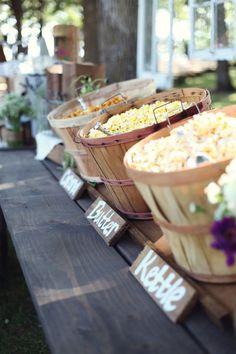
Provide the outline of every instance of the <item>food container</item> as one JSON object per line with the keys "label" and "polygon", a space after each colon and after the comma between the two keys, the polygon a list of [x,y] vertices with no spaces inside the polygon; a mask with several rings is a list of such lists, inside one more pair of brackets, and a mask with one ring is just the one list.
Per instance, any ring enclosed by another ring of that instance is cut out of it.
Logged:
{"label": "food container", "polygon": [[[206,161],[191,168],[191,167],[173,171],[172,168],[173,164],[168,166],[168,161],[175,163],[169,152],[168,154],[159,152],[155,155],[160,164],[156,167],[150,165],[150,160],[147,156],[150,147],[154,149],[164,143],[164,150],[171,141],[159,140],[170,135],[170,129],[166,128],[151,135],[135,145],[127,152],[124,159],[124,163],[128,174],[133,180],[140,193],[150,208],[153,214],[155,222],[160,226],[164,234],[167,238],[177,263],[183,270],[196,279],[207,282],[224,283],[236,281],[236,265],[229,267],[226,265],[224,253],[211,247],[212,237],[210,233],[210,228],[213,222],[214,206],[210,204],[204,191],[205,187],[211,182],[216,182],[224,171],[226,166],[230,161],[229,157],[221,160],[212,162]],[[236,117],[236,105],[220,110],[225,112],[230,116]],[[190,204],[203,207],[204,212],[196,213],[191,213]],[[171,130],[177,127],[181,127],[187,121],[182,121],[172,126]],[[170,170],[167,172],[154,172],[155,168],[161,168]],[[173,157],[179,150],[176,146],[173,150]],[[191,146],[191,136],[188,144]],[[207,143],[206,139],[201,141]],[[187,151],[183,148],[183,152]],[[188,163],[192,161],[188,159]]]}
{"label": "food container", "polygon": [[[209,92],[203,89],[189,88],[191,89],[176,89],[153,95],[144,99],[137,100],[128,106],[123,106],[102,115],[94,119],[81,130],[79,134],[79,140],[82,144],[96,167],[100,177],[106,186],[113,199],[115,207],[129,218],[136,219],[148,219],[152,218],[150,211],[134,184],[127,174],[123,162],[124,155],[136,142],[144,138],[152,133],[165,127],[170,123],[173,123],[190,116],[200,111],[210,109],[211,100]],[[153,112],[151,109],[151,117],[152,121],[151,125],[138,129],[119,134],[94,138],[89,137],[90,131],[98,125],[101,127],[109,121],[109,118],[113,119],[114,115],[126,112],[130,114],[127,110],[129,108],[140,108],[147,104],[152,104],[158,101],[163,101],[159,108],[157,105]],[[159,123],[158,116],[161,110],[170,108],[170,103],[179,101],[180,110],[178,113],[170,111]],[[183,102],[188,104],[188,108],[184,109]],[[156,116],[157,122],[155,120]]]}
{"label": "food container", "polygon": [[117,101],[117,97],[121,97],[119,105],[127,104],[127,101],[122,98],[124,96],[129,101],[137,97],[145,97],[145,95],[149,95],[155,92],[155,86],[153,80],[134,79],[134,80],[125,81],[120,83],[116,83],[102,88],[97,91],[84,95],[82,101],[76,98],[67,102],[50,112],[48,116],[48,120],[51,126],[63,140],[66,150],[73,155],[81,175],[84,179],[93,182],[100,182],[100,177],[99,179],[97,169],[83,145],[79,143],[75,143],[75,139],[80,129],[86,125],[90,120],[96,116],[101,115],[103,108],[94,112],[88,112],[85,114],[68,118],[69,115],[80,107],[83,111],[83,103],[88,107],[105,104],[107,111],[117,106],[112,105],[108,106],[110,100]]}

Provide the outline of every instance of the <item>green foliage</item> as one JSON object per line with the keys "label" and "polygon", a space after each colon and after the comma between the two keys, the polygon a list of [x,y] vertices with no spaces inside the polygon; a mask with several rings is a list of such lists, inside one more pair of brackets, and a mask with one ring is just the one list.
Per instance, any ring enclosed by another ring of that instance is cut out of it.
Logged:
{"label": "green foliage", "polygon": [[174,6],[175,16],[179,19],[183,20],[187,20],[189,16],[189,12],[188,1],[184,0],[177,0],[179,1],[174,1]]}
{"label": "green foliage", "polygon": [[58,24],[67,25],[74,25],[80,28],[82,28],[83,20],[82,11],[82,7],[79,5],[74,3],[74,4],[65,6],[64,9],[60,9],[55,12],[53,12],[49,5],[47,9],[46,10],[44,16],[45,22],[50,20],[54,21]]}
{"label": "green foliage", "polygon": [[[79,16],[81,12],[80,3],[81,1],[77,0],[75,5],[75,0],[62,0],[58,1],[54,0],[55,1],[45,0],[35,0],[33,1],[29,0],[22,0],[24,7],[24,19],[33,19],[35,23],[40,22],[44,23],[48,20],[52,19],[57,21],[57,17],[59,19],[58,23],[69,24],[74,24],[78,26],[81,24],[81,16]],[[63,19],[60,22],[60,18]]]}
{"label": "green foliage", "polygon": [[8,267],[9,275],[4,285],[1,289],[0,294],[0,354],[49,354],[49,353],[41,327],[39,323],[33,306],[32,301],[19,265],[11,242],[9,242],[9,258]]}
{"label": "green foliage", "polygon": [[22,114],[26,115],[30,117],[33,117],[34,113],[25,97],[13,93],[6,95],[0,105],[0,120],[4,121],[6,119],[11,126],[11,130],[15,131],[19,131],[20,129],[20,119]]}
{"label": "green foliage", "polygon": [[67,170],[65,169],[70,168],[72,169],[75,168],[75,162],[73,156],[67,152],[64,152],[63,168],[63,170]]}
{"label": "green foliage", "polygon": [[[194,76],[186,76],[186,77],[183,83],[175,85],[175,87],[200,87],[209,89],[211,93],[212,101],[212,107],[214,108],[218,108],[226,106],[235,104],[236,100],[236,94],[235,92],[229,93],[218,93],[214,91],[216,86],[216,73],[214,72],[209,72],[201,74]],[[231,79],[234,87],[236,87],[236,68],[235,66],[231,66],[230,71],[229,69]]]}
{"label": "green foliage", "polygon": [[206,213],[206,210],[201,206],[192,202],[193,203],[190,203],[189,209],[191,213],[196,214],[200,214],[204,213],[202,214]]}
{"label": "green foliage", "polygon": [[49,20],[57,21],[61,24],[73,24],[79,27],[83,26],[82,25],[82,13],[81,0],[73,1],[75,0],[62,0],[58,1],[56,0],[52,1],[48,0],[33,0],[35,1],[27,0],[0,0],[0,25],[6,23],[13,26],[17,29],[19,35],[19,28],[21,30],[23,23],[27,23],[30,26],[39,26],[40,28]]}
{"label": "green foliage", "polygon": [[82,75],[78,77],[75,82],[80,82],[81,86],[80,87],[80,95],[82,96],[88,93],[96,90],[100,88],[103,83],[105,83],[106,79],[98,79],[92,80],[92,78],[88,76]]}

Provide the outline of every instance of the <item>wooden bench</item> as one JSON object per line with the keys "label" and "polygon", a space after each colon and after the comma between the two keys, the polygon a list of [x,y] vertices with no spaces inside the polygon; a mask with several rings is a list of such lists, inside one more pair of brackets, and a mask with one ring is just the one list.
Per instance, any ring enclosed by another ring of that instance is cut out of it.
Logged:
{"label": "wooden bench", "polygon": [[199,304],[182,325],[174,325],[150,298],[129,272],[129,267],[142,248],[126,233],[115,247],[108,247],[84,217],[84,212],[93,201],[86,192],[78,203],[71,201],[58,183],[59,171],[34,160],[32,151],[0,152],[0,202],[2,211],[0,215],[0,233],[1,267],[6,266],[7,235],[6,228],[8,228],[20,264],[48,343],[52,353],[61,354],[111,354],[121,353],[128,354],[173,354],[204,354],[231,354],[235,352],[234,334],[228,330],[223,330],[212,323]]}

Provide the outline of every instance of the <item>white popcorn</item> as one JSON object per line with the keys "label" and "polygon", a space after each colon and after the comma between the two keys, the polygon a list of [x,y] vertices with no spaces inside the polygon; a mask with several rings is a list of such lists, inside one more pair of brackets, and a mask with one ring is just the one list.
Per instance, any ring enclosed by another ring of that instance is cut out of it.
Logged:
{"label": "white popcorn", "polygon": [[[133,154],[133,162],[132,166],[137,169],[155,172],[164,172],[177,171],[183,169],[193,168],[197,166],[216,162],[223,159],[230,159],[236,157],[236,118],[228,117],[221,113],[214,114],[214,113],[205,112],[195,116],[185,124],[172,130],[169,136],[148,142],[143,148],[143,150]],[[236,163],[229,168],[236,170]],[[202,159],[198,157],[204,157]]]}

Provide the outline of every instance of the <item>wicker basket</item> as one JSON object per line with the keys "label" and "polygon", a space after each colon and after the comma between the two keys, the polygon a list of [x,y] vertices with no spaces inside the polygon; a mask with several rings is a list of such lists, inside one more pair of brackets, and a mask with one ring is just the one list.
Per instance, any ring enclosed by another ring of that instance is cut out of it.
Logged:
{"label": "wicker basket", "polygon": [[[63,140],[67,151],[73,155],[77,164],[79,170],[82,177],[91,182],[99,182],[100,180],[96,167],[87,152],[81,143],[75,143],[75,139],[80,129],[84,126],[93,118],[98,115],[101,115],[101,111],[96,112],[73,118],[62,118],[67,114],[73,111],[80,106],[77,98],[65,103],[49,113],[48,120],[51,126]],[[145,95],[149,95],[155,92],[155,86],[153,80],[146,80],[136,79],[118,83],[116,83],[105,87],[95,92],[83,96],[83,100],[88,106],[101,104],[112,96],[121,92],[131,100],[138,96],[139,97],[144,97]],[[130,107],[131,103],[126,104],[122,103],[125,107]],[[108,111],[114,108],[114,106],[112,106],[107,109]],[[116,106],[122,105],[120,104]]]}
{"label": "wicker basket", "polygon": [[[223,283],[236,281],[236,265],[232,267],[227,267],[225,263],[225,257],[223,253],[210,247],[212,239],[209,229],[213,219],[214,207],[208,203],[207,198],[204,192],[204,188],[212,181],[217,181],[220,176],[224,171],[226,166],[230,160],[225,160],[212,164],[187,170],[165,173],[156,173],[143,171],[139,171],[131,167],[132,158],[134,151],[142,153],[143,146],[149,141],[158,139],[169,135],[169,129],[166,128],[151,135],[131,148],[125,156],[124,161],[128,174],[135,182],[135,184],[152,211],[154,219],[161,228],[168,240],[173,253],[178,264],[188,273],[193,277],[199,280],[208,282]],[[197,214],[192,214],[188,208],[192,202],[202,206],[208,212]],[[230,115],[236,117],[236,106],[232,106],[221,110]],[[173,127],[183,124],[183,122],[174,125]]]}
{"label": "wicker basket", "polygon": [[[128,177],[123,163],[123,159],[126,152],[138,141],[167,125],[167,121],[154,125],[122,134],[95,139],[87,138],[89,130],[94,127],[97,122],[104,123],[109,119],[110,114],[106,114],[94,119],[80,131],[79,138],[96,166],[102,180],[113,197],[114,203],[117,209],[123,213],[129,218],[138,219],[148,219],[152,218],[150,211],[134,184]],[[193,102],[194,104],[189,108],[169,118],[169,122],[173,123],[190,116],[200,111],[206,110],[210,108],[211,100],[209,92],[203,89],[184,89],[182,90],[176,89],[153,95],[144,99],[137,100],[128,107],[121,107],[111,112],[114,114],[124,112],[128,108],[135,107],[140,108],[143,104],[152,103],[158,101],[170,101],[180,100],[184,102]]]}

